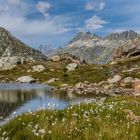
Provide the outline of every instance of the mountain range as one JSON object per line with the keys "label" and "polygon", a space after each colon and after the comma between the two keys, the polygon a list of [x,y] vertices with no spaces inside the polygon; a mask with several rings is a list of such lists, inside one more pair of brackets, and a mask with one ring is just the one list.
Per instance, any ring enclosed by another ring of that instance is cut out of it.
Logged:
{"label": "mountain range", "polygon": [[65,47],[56,49],[47,56],[58,55],[59,55],[67,53],[74,55],[80,58],[81,61],[85,61],[85,62],[93,64],[93,63],[104,64],[114,59],[117,59],[125,57],[129,57],[135,55],[139,55],[140,51],[140,35],[137,33],[131,30],[129,31],[125,31],[121,33],[114,33],[110,34],[105,37],[101,37],[95,34],[91,34],[90,32],[85,32],[87,33],[82,32],[78,33]]}
{"label": "mountain range", "polygon": [[[114,33],[110,34],[105,37],[102,37],[95,34],[91,34],[90,32],[86,32],[86,33],[82,32],[78,33],[65,47],[61,48],[53,49],[49,47],[46,44],[46,47],[44,46],[40,46],[38,50],[30,47],[15,37],[8,31],[0,26],[0,59],[4,57],[22,57],[26,60],[41,61],[47,61],[49,57],[55,56],[58,55],[69,54],[75,56],[81,60],[83,63],[83,61],[87,63],[94,64],[92,63],[103,64],[107,63],[110,61],[114,59],[120,59],[126,57],[130,57],[140,55],[140,35],[137,33],[131,30],[129,31],[125,31],[121,33]],[[51,49],[50,51],[46,48],[47,47]]]}

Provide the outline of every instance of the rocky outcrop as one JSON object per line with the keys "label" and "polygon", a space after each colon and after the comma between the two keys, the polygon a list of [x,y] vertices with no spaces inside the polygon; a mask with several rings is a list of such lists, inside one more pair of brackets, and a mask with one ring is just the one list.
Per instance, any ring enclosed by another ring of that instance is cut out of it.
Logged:
{"label": "rocky outcrop", "polygon": [[46,61],[47,59],[48,58],[39,51],[35,49],[31,48],[12,35],[11,34],[10,32],[1,27],[0,28],[0,58],[9,57],[22,57],[26,60],[31,59],[35,61]]}
{"label": "rocky outcrop", "polygon": [[107,84],[101,86],[99,82],[99,84],[93,83],[88,84],[86,83],[79,83],[77,84],[73,87],[69,86],[71,87],[61,88],[64,90],[68,93],[76,93],[80,95],[89,94],[95,94],[95,95],[97,94],[108,95],[112,96],[117,95],[132,95],[133,92],[134,94],[134,89],[129,88],[115,87],[117,86],[113,84],[109,84],[105,83]]}
{"label": "rocky outcrop", "polygon": [[116,75],[112,78],[110,78],[106,81],[110,84],[118,83],[121,79],[121,76],[117,75]]}
{"label": "rocky outcrop", "polygon": [[[18,64],[24,64],[26,60],[25,59],[24,57],[20,57],[15,56],[11,57],[2,57],[0,60],[0,70],[9,70],[13,68]],[[33,61],[31,60],[27,59],[29,60],[27,61]]]}
{"label": "rocky outcrop", "polygon": [[29,76],[21,76],[23,77],[19,77],[16,81],[16,82],[21,83],[35,83],[37,81],[35,79]]}
{"label": "rocky outcrop", "polygon": [[136,38],[132,40],[130,40],[119,47],[114,51],[113,55],[114,59],[121,59],[126,57],[127,58],[133,57],[136,56],[140,56],[140,38]]}
{"label": "rocky outcrop", "polygon": [[81,61],[80,58],[68,53],[63,53],[65,54],[61,54],[55,55],[49,58],[50,61],[55,62],[63,61],[67,61],[79,64],[79,65],[85,62],[83,61]]}
{"label": "rocky outcrop", "polygon": [[[117,95],[135,96],[140,96],[140,82],[139,80],[135,80],[131,77],[127,77],[123,79],[118,75],[117,75],[113,77],[113,82],[108,81],[102,81],[98,83],[90,83],[86,81],[83,83],[79,83],[74,86],[67,86],[69,85],[62,86],[61,85],[60,90],[63,90],[68,93],[76,93],[80,95],[89,94],[100,94],[112,96]],[[122,83],[129,84],[129,86],[127,85],[122,85]]]}

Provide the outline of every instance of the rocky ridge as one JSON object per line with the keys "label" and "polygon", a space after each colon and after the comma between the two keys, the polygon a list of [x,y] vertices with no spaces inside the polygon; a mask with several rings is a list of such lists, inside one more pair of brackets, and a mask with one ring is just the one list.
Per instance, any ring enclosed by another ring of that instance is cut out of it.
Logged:
{"label": "rocky ridge", "polygon": [[[128,52],[133,48],[133,50],[134,52],[137,48],[139,52],[139,43],[135,43],[138,42],[140,42],[140,35],[137,33],[131,30],[129,31],[125,31],[121,33],[112,33],[105,37],[100,37],[94,34],[93,36],[90,32],[85,33],[81,32],[76,35],[77,36],[73,38],[72,41],[70,41],[66,47],[57,49],[51,53],[52,57],[54,55],[60,55],[66,53],[68,53],[80,58],[81,61],[85,61],[85,62],[93,64],[94,63],[103,64],[107,63],[113,59],[115,55],[115,58],[120,58],[120,56],[116,56],[117,52],[119,52],[116,50],[123,50],[120,48],[127,48]],[[123,52],[119,51],[121,56],[123,55]],[[138,54],[136,50],[135,56],[136,55]],[[131,56],[133,55],[129,55],[127,56]],[[134,46],[136,47],[133,47]]]}

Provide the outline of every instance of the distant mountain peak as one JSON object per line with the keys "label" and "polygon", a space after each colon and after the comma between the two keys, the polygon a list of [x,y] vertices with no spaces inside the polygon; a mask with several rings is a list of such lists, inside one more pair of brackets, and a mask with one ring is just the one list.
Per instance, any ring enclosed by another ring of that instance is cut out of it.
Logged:
{"label": "distant mountain peak", "polygon": [[109,34],[106,38],[113,40],[114,39],[123,39],[121,40],[126,39],[136,39],[134,38],[139,37],[139,34],[132,30],[128,30],[130,31],[124,31],[120,33],[113,33]]}
{"label": "distant mountain peak", "polygon": [[95,38],[99,38],[98,37],[96,34],[92,34],[88,31],[89,32],[80,32],[68,43],[70,44],[75,42],[79,40],[83,41],[84,40],[91,40]]}
{"label": "distant mountain peak", "polygon": [[[113,59],[113,58],[117,58],[123,56],[128,56],[128,57],[140,55],[140,49],[139,51],[140,45],[140,35],[134,31],[132,30],[128,30],[130,31],[126,31],[119,33],[112,33],[105,37],[101,37],[96,35],[97,34],[92,34],[89,32],[81,32],[76,35],[68,45],[60,50],[61,49],[56,50],[55,53],[56,54],[60,54],[67,53],[71,54],[80,58],[80,60],[83,60],[88,63],[96,63],[103,64],[107,63]],[[119,51],[114,51],[117,49],[119,49]],[[127,55],[126,53],[127,51]]]}

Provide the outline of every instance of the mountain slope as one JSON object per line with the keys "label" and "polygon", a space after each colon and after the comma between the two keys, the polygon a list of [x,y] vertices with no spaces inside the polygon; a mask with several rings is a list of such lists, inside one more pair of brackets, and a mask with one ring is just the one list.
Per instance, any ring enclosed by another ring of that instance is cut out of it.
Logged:
{"label": "mountain slope", "polygon": [[131,41],[131,46],[136,43],[132,40],[135,40],[136,39],[140,41],[140,36],[135,32],[131,30],[130,31],[126,31],[121,33],[117,33],[109,34],[108,36],[104,37],[100,37],[94,34],[93,36],[90,32],[84,33],[80,32],[77,36],[72,39],[66,47],[55,50],[51,55],[56,55],[65,53],[69,53],[78,57],[83,61],[83,60],[88,63],[95,63],[102,64],[107,63],[113,59],[114,57],[114,53],[117,51],[115,50],[121,47],[122,46],[126,46],[126,48]]}
{"label": "mountain slope", "polygon": [[31,48],[16,38],[12,35],[11,34],[10,32],[1,27],[0,28],[0,58],[7,57],[11,57],[15,56],[24,57],[26,59],[31,59],[35,61],[46,61],[47,59],[48,58],[39,51],[35,49]]}

